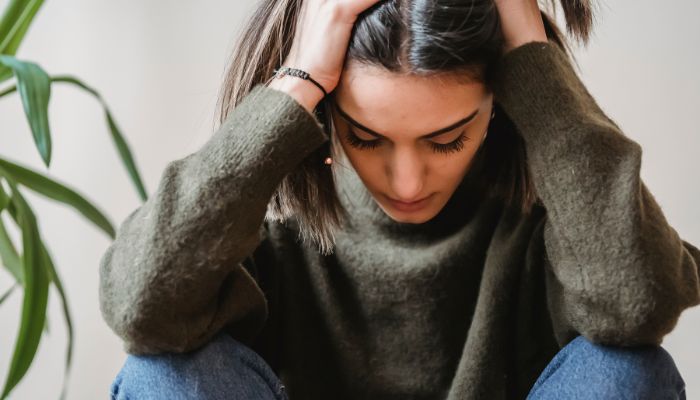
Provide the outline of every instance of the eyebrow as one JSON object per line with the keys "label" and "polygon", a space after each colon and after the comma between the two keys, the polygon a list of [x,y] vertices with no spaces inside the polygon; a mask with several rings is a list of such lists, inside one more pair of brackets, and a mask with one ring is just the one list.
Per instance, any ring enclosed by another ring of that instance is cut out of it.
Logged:
{"label": "eyebrow", "polygon": [[[451,131],[471,121],[478,114],[479,110],[478,108],[466,117],[446,127],[419,137],[420,138],[432,138]],[[333,104],[343,118],[352,125],[359,129],[363,130],[369,134],[378,138],[386,138],[385,136],[374,131],[364,126],[350,117],[347,113],[345,113],[335,101],[332,101]]]}

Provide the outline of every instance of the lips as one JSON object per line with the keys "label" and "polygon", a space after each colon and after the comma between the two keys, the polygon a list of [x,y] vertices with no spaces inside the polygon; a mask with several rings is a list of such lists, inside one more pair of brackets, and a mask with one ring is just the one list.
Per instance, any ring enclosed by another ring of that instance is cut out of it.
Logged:
{"label": "lips", "polygon": [[418,203],[426,199],[430,196],[427,196],[423,198],[415,201],[409,202],[400,201],[392,198],[388,198],[392,201],[396,203],[404,204],[405,205],[409,205]]}
{"label": "lips", "polygon": [[403,211],[415,211],[424,207],[432,195],[429,195],[419,200],[412,202],[404,202],[396,200],[387,196],[387,198],[394,208]]}

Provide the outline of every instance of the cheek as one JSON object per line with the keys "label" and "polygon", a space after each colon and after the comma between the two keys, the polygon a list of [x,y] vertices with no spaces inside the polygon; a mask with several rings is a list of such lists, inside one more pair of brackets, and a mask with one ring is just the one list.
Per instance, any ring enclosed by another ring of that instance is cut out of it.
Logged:
{"label": "cheek", "polygon": [[464,176],[468,170],[471,159],[473,158],[472,151],[465,149],[462,153],[454,155],[450,157],[436,157],[436,161],[431,165],[430,172],[430,177],[433,187],[437,190],[445,189],[456,186]]}
{"label": "cheek", "polygon": [[463,150],[450,156],[438,155],[431,156],[432,163],[430,167],[430,176],[431,186],[434,190],[449,193],[460,184],[467,173],[472,167],[476,155],[479,147],[473,141],[468,143]]}
{"label": "cheek", "polygon": [[360,150],[353,147],[346,142],[344,138],[338,138],[338,142],[346,159],[371,193],[377,193],[384,185],[384,165],[378,152],[374,151]]}
{"label": "cheek", "polygon": [[343,141],[342,147],[345,155],[356,172],[369,186],[375,186],[381,179],[384,169],[383,163],[381,157],[378,156],[378,152],[369,150],[360,150],[355,148],[344,142]]}

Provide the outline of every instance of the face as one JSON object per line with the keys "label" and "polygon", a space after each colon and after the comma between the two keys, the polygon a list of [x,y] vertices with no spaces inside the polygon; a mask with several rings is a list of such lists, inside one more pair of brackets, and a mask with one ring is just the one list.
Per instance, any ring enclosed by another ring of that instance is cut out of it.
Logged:
{"label": "face", "polygon": [[338,85],[332,94],[334,106],[332,116],[336,134],[347,158],[379,207],[396,222],[421,223],[430,220],[442,209],[469,170],[475,155],[487,132],[493,106],[493,94],[481,83],[469,83],[437,77],[420,77],[394,74],[380,68],[364,66],[351,66],[344,69]]}

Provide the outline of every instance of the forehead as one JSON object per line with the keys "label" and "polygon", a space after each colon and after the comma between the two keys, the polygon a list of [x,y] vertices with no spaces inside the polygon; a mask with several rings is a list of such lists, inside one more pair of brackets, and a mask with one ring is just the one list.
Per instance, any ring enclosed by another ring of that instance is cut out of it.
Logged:
{"label": "forehead", "polygon": [[448,76],[434,76],[424,77],[394,73],[378,67],[361,65],[344,69],[337,87],[333,93],[334,99],[343,110],[355,120],[375,131],[391,135],[391,131],[411,133],[418,135],[445,127],[447,123],[458,121],[479,108],[485,106],[490,98],[489,92],[483,83],[458,79]]}

